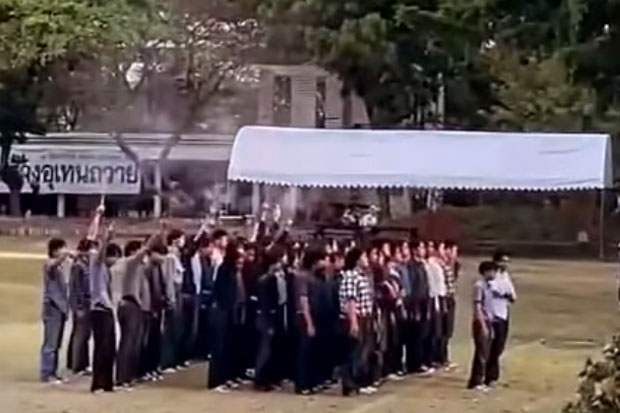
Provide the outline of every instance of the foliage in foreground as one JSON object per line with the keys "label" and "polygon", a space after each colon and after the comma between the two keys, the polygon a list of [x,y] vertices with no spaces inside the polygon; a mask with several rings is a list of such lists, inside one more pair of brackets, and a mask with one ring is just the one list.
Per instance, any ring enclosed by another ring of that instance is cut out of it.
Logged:
{"label": "foliage in foreground", "polygon": [[578,396],[577,400],[569,404],[564,408],[563,413],[616,413],[620,411],[620,333],[614,337],[611,344],[607,345],[604,350],[604,358],[600,361],[594,362],[590,359],[587,360],[584,370],[580,373],[581,381],[578,391]]}

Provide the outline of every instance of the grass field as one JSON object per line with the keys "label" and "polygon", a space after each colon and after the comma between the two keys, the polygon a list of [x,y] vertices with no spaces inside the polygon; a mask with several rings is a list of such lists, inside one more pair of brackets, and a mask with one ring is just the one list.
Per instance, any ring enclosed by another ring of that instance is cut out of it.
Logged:
{"label": "grass field", "polygon": [[[228,395],[216,395],[205,391],[206,366],[198,365],[159,384],[142,387],[133,392],[94,396],[88,393],[88,380],[73,378],[67,386],[52,388],[37,383],[38,355],[41,333],[39,319],[40,303],[40,260],[24,254],[44,253],[44,242],[2,238],[0,242],[0,375],[0,412],[41,413],[170,413],[217,412],[225,409],[226,413],[257,412],[352,412],[357,413],[380,412],[440,412],[450,413],[473,412],[501,413],[520,412],[546,413],[559,412],[563,404],[572,397],[577,386],[577,374],[588,356],[598,357],[604,342],[620,325],[615,297],[617,268],[613,265],[589,262],[532,261],[515,259],[513,272],[520,299],[514,310],[510,347],[504,362],[503,386],[486,396],[464,390],[472,349],[469,337],[471,309],[469,304],[476,260],[469,259],[465,261],[466,274],[459,285],[459,328],[453,346],[453,357],[461,366],[456,372],[425,379],[410,378],[403,383],[385,385],[377,395],[369,398],[344,399],[331,394],[302,398],[286,393],[258,394],[248,390]],[[22,254],[20,258],[11,258],[10,252]]]}

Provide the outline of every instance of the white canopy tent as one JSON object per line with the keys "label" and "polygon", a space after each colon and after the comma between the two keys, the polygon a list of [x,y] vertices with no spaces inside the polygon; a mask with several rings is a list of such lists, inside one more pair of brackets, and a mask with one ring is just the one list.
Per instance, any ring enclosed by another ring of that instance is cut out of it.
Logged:
{"label": "white canopy tent", "polygon": [[490,190],[535,190],[550,191],[600,189],[612,187],[611,145],[609,136],[592,134],[560,134],[387,130],[346,130],[263,127],[245,127],[238,132],[232,150],[228,176],[230,180],[307,187],[406,187],[447,189]]}
{"label": "white canopy tent", "polygon": [[435,189],[542,191],[600,190],[613,187],[611,140],[608,135],[590,134],[557,134],[445,131],[307,129],[250,126],[242,128],[237,134],[232,150],[228,173],[229,180],[298,187],[352,187],[375,188],[403,187]]}

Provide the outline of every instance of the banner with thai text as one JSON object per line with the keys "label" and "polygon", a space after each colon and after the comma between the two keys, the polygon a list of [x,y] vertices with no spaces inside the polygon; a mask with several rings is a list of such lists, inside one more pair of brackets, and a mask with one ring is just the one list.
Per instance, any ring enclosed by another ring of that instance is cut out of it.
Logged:
{"label": "banner with thai text", "polygon": [[[47,147],[28,147],[28,145],[21,145],[12,151],[11,163],[17,167],[24,178],[23,193],[37,191],[42,194],[116,194],[120,195],[139,194],[141,188],[140,173],[135,163],[130,160],[118,149],[103,148],[99,149],[72,147],[59,148]],[[0,186],[0,192],[7,193],[8,188],[3,182]]]}

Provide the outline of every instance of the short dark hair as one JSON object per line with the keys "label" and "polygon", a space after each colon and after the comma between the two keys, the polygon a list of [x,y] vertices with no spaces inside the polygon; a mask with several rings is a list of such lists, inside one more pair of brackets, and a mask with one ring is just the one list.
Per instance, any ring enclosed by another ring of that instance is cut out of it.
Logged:
{"label": "short dark hair", "polygon": [[229,268],[233,268],[236,266],[237,262],[240,257],[239,249],[240,245],[235,242],[230,242],[227,246],[224,256],[222,266]]}
{"label": "short dark hair", "polygon": [[212,241],[209,237],[205,236],[203,236],[199,239],[198,243],[198,247],[201,248],[205,248],[209,247],[212,243]]}
{"label": "short dark hair", "polygon": [[166,255],[168,252],[168,247],[161,242],[157,242],[152,248],[151,246],[151,252],[162,255]]}
{"label": "short dark hair", "polygon": [[85,253],[89,251],[93,246],[94,242],[91,240],[86,238],[82,238],[78,243],[77,247],[77,251],[81,253]]}
{"label": "short dark hair", "polygon": [[264,261],[263,263],[264,267],[263,272],[267,272],[271,266],[275,264],[282,259],[285,255],[285,251],[278,246],[274,246],[274,247],[270,249],[264,253]]}
{"label": "short dark hair", "polygon": [[228,232],[222,229],[218,229],[213,233],[212,238],[215,241],[228,236]]}
{"label": "short dark hair", "polygon": [[167,245],[170,245],[175,241],[179,239],[184,236],[184,232],[178,229],[173,229],[168,233],[167,238]]}
{"label": "short dark hair", "polygon": [[496,262],[496,263],[501,261],[504,257],[510,257],[510,254],[507,250],[500,248],[496,250],[493,255],[493,261]]}
{"label": "short dark hair", "polygon": [[331,264],[335,264],[339,259],[344,259],[343,254],[338,251],[334,252],[332,252],[329,256],[329,261]]}
{"label": "short dark hair", "polygon": [[124,255],[125,257],[129,257],[134,254],[142,248],[142,242],[138,240],[131,240],[126,243],[124,249]]}
{"label": "short dark hair", "polygon": [[110,243],[106,248],[105,255],[105,257],[110,258],[115,258],[113,257],[119,258],[123,255],[121,249],[118,244],[114,243]]}
{"label": "short dark hair", "polygon": [[304,254],[302,261],[302,267],[307,270],[311,269],[317,262],[325,258],[326,254],[324,249],[321,249],[317,247],[308,248]]}
{"label": "short dark hair", "polygon": [[66,246],[66,241],[63,239],[57,238],[53,238],[49,240],[48,245],[48,257],[53,257],[53,255],[61,249],[65,248]]}
{"label": "short dark hair", "polygon": [[453,248],[457,246],[457,243],[453,240],[452,240],[449,239],[444,241],[444,246],[449,249]]}
{"label": "short dark hair", "polygon": [[479,268],[479,274],[482,275],[490,271],[495,271],[496,267],[495,263],[490,261],[484,261],[480,263]]}
{"label": "short dark hair", "polygon": [[357,248],[353,248],[346,254],[345,259],[344,269],[347,270],[352,270],[355,268],[363,253],[362,249]]}

